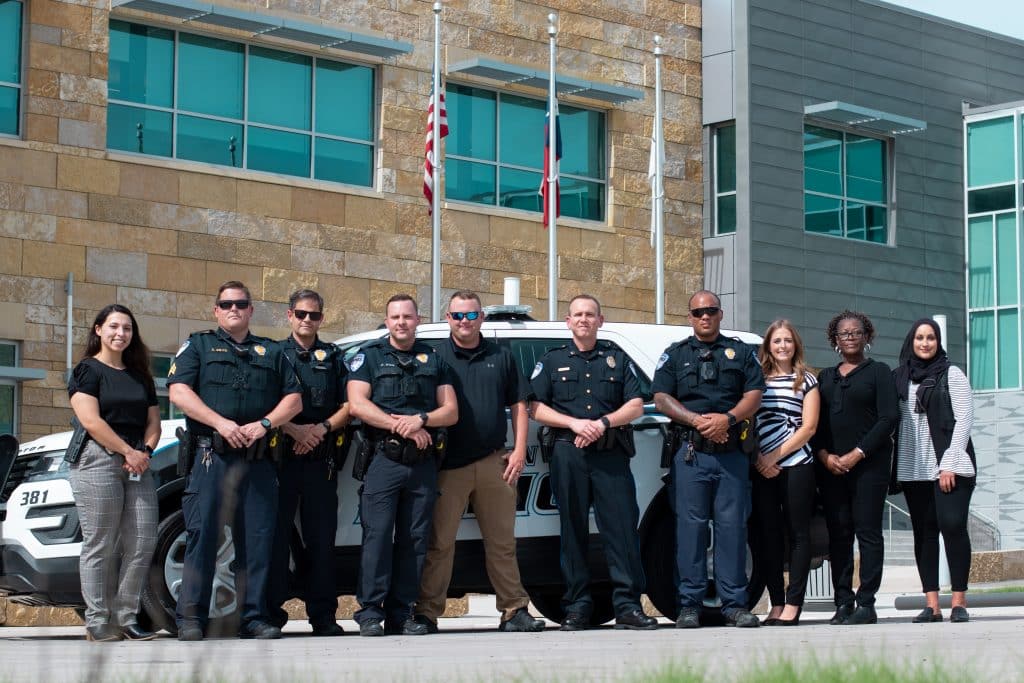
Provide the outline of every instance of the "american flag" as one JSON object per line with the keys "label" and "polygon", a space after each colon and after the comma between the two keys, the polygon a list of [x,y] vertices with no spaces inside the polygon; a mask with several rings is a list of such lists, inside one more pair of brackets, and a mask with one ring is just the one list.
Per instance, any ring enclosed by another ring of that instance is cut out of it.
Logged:
{"label": "american flag", "polygon": [[[433,138],[434,122],[434,91],[432,87],[428,108],[426,134],[423,193],[428,203],[428,215],[433,213],[433,171],[436,161],[435,150],[435,142]],[[444,90],[442,85],[438,97],[440,109],[439,134],[440,138],[446,137],[449,132],[445,102]]]}
{"label": "american flag", "polygon": [[[549,129],[550,111],[545,116],[544,139],[544,154],[542,183],[539,191],[543,201],[543,224],[546,230],[549,225],[548,181],[551,171],[549,164],[549,144],[550,140]],[[555,111],[555,130],[556,146],[555,153],[556,167],[554,171],[555,176],[556,210],[555,217],[560,216],[560,192],[558,176],[558,163],[562,156],[562,142],[557,104],[556,102]]]}

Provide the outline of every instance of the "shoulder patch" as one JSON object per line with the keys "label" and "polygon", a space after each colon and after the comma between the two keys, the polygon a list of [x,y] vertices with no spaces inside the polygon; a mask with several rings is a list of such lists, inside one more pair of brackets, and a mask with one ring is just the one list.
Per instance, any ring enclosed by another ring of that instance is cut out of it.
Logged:
{"label": "shoulder patch", "polygon": [[186,339],[179,348],[175,355],[176,358],[181,355],[190,345],[190,340]]}
{"label": "shoulder patch", "polygon": [[656,371],[661,369],[664,364],[669,360],[669,356],[668,352],[664,352],[660,357],[656,365]]}
{"label": "shoulder patch", "polygon": [[536,365],[530,378],[532,380],[536,378],[540,375],[543,370],[543,363],[539,361]]}
{"label": "shoulder patch", "polygon": [[362,366],[365,361],[365,354],[361,352],[353,356],[348,362],[348,368],[350,372],[356,372]]}

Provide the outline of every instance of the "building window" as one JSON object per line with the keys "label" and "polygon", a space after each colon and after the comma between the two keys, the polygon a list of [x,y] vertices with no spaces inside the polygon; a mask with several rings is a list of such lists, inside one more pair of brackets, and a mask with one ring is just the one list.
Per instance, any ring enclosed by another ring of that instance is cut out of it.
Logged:
{"label": "building window", "polygon": [[[15,432],[16,421],[15,417],[16,405],[16,393],[17,385],[15,381],[7,379],[0,379],[0,434],[9,434]],[[0,341],[0,367],[18,367],[18,346],[12,342]]]}
{"label": "building window", "polygon": [[151,354],[150,367],[156,384],[157,396],[160,411],[161,419],[172,419],[185,417],[181,411],[169,401],[167,386],[168,371],[173,360],[173,355],[155,354]]}
{"label": "building window", "polygon": [[108,147],[112,149],[364,186],[373,185],[374,155],[375,79],[373,68],[220,39],[112,20],[110,24]]}
{"label": "building window", "polygon": [[883,244],[888,244],[888,215],[887,190],[888,144],[883,140],[805,124],[804,131],[804,167],[805,231]]}
{"label": "building window", "polygon": [[1016,389],[1021,387],[1021,283],[1018,263],[1021,246],[1017,189],[1021,179],[1019,168],[1020,141],[1015,138],[1015,131],[1020,132],[1020,114],[969,122],[966,126],[967,165],[965,170],[967,190],[967,223],[969,371],[972,387],[977,390]]}
{"label": "building window", "polygon": [[[445,199],[543,212],[542,199],[539,193],[543,172],[545,101],[469,86],[447,84],[446,104],[450,133],[447,140],[445,163]],[[604,221],[606,200],[605,113],[564,105],[558,105],[563,154],[560,164],[561,215],[597,221]]]}
{"label": "building window", "polygon": [[713,190],[715,199],[713,235],[730,234],[736,232],[736,125],[727,125],[715,128],[713,139],[714,186]]}
{"label": "building window", "polygon": [[22,20],[23,3],[17,0],[0,0],[0,134],[11,135],[19,135],[21,89]]}

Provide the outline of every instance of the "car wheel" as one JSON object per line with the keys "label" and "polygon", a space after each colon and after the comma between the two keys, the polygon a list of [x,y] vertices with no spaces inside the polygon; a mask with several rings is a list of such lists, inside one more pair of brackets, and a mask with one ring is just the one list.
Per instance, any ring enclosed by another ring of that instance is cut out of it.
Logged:
{"label": "car wheel", "polygon": [[[181,587],[185,552],[185,523],[182,511],[178,508],[159,523],[157,530],[157,541],[149,574],[142,595],[142,607],[152,621],[153,626],[176,634],[175,609]],[[209,616],[208,635],[235,635],[238,627],[238,604],[233,565],[235,556],[230,527],[226,526],[218,542],[213,588]]]}
{"label": "car wheel", "polygon": [[[541,589],[528,589],[531,601],[536,609],[548,620],[560,624],[565,616],[561,603],[562,594],[559,589],[553,590],[548,587]],[[590,621],[592,626],[597,626],[605,623],[614,618],[610,587],[595,587],[591,591],[594,606]]]}

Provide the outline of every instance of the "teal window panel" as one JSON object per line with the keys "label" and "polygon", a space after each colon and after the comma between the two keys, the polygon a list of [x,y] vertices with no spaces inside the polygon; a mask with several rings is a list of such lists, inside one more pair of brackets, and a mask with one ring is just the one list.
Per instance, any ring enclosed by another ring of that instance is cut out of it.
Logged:
{"label": "teal window panel", "polygon": [[995,277],[994,266],[993,219],[990,215],[968,219],[968,304],[970,308],[981,308],[994,306],[995,301],[994,293]]}
{"label": "teal window panel", "polygon": [[[495,161],[497,157],[497,94],[492,91],[453,84],[449,84],[446,93],[446,108],[450,131],[445,143],[448,155],[454,155],[489,161]],[[532,131],[532,138],[542,138],[542,132]],[[519,144],[527,144],[521,140]],[[538,148],[543,144],[539,141]],[[530,165],[537,164],[535,160]]]}
{"label": "teal window panel", "polygon": [[318,179],[364,186],[372,186],[373,161],[372,157],[373,149],[370,145],[335,140],[327,138],[317,137],[316,142],[315,165],[315,177]]}
{"label": "teal window panel", "polygon": [[108,105],[107,124],[107,146],[111,149],[168,157],[172,156],[172,113],[112,103]]}
{"label": "teal window panel", "polygon": [[[543,133],[545,121],[546,102],[513,95],[503,94],[500,99],[499,114],[500,125],[499,158],[502,163],[538,169],[543,169],[544,142]],[[565,159],[568,137],[564,127],[562,131],[563,149],[563,160],[560,166],[562,174],[567,172]]]}
{"label": "teal window panel", "polygon": [[969,361],[970,381],[973,389],[977,390],[996,389],[995,358],[995,317],[992,311],[970,313],[969,327],[970,331],[970,356]]}
{"label": "teal window panel", "polygon": [[0,434],[10,434],[15,432],[14,418],[15,400],[15,386],[12,384],[4,384],[0,386]]}
{"label": "teal window panel", "polygon": [[886,201],[885,182],[885,146],[884,141],[847,134],[846,139],[846,195],[850,198],[871,202],[882,203]]}
{"label": "teal window panel", "polygon": [[1020,323],[1017,309],[1001,310],[997,311],[998,335],[998,389],[1017,388],[1019,384]]}
{"label": "teal window panel", "polygon": [[852,202],[846,202],[846,237],[877,243],[885,243],[887,239],[886,223],[887,219],[887,209],[883,206],[869,205]]}
{"label": "teal window panel", "polygon": [[174,33],[170,30],[139,25],[112,19],[110,23],[110,44],[108,86],[108,94],[110,99],[169,108],[173,106],[174,50]]}
{"label": "teal window panel", "polygon": [[996,216],[996,246],[995,250],[997,306],[1014,305],[1018,303],[1020,284],[1017,269],[1017,257],[1018,253],[1016,212]]}
{"label": "teal window panel", "polygon": [[6,366],[13,367],[17,365],[16,348],[14,344],[8,343],[0,343],[0,366]]}
{"label": "teal window panel", "polygon": [[241,167],[243,159],[243,125],[238,123],[179,115],[177,119],[177,158],[235,167]]}
{"label": "teal window panel", "polygon": [[242,44],[220,39],[182,33],[179,37],[178,61],[180,74],[178,82],[177,105],[179,110],[237,119],[244,117],[243,104],[245,49]]}
{"label": "teal window panel", "polygon": [[732,125],[717,128],[715,133],[717,157],[715,161],[717,189],[720,193],[736,191],[736,127]]}
{"label": "teal window panel", "polygon": [[805,203],[805,230],[809,232],[839,236],[843,235],[842,217],[843,204],[841,199],[827,197],[806,193],[804,197]]}
{"label": "teal window panel", "polygon": [[17,135],[19,131],[20,109],[20,89],[11,87],[0,87],[0,133],[12,135]]}
{"label": "teal window panel", "polygon": [[0,81],[16,84],[21,83],[22,22],[23,3],[10,0],[4,1],[0,0]]}
{"label": "teal window panel", "polygon": [[806,126],[804,134],[804,150],[805,190],[809,191],[842,196],[843,191],[842,170],[842,133],[812,126]]}
{"label": "teal window panel", "polygon": [[590,181],[562,176],[559,187],[560,191],[561,215],[590,220],[602,220],[602,199],[604,190],[602,184]]}
{"label": "teal window panel", "polygon": [[1016,202],[1014,184],[968,191],[968,214],[1007,210],[1015,208]]}
{"label": "teal window panel", "polygon": [[968,186],[974,187],[1015,181],[1015,175],[1013,117],[1007,117],[969,123],[967,129],[967,164]]}
{"label": "teal window panel", "polygon": [[373,68],[324,60],[318,60],[316,67],[316,132],[359,140],[373,141],[375,88]]}
{"label": "teal window panel", "polygon": [[736,232],[736,194],[721,196],[717,198],[716,214],[717,218],[717,234],[728,234]]}
{"label": "teal window panel", "polygon": [[445,158],[445,196],[450,199],[494,205],[496,202],[496,165],[466,161],[459,159]]}
{"label": "teal window panel", "polygon": [[[563,156],[559,166],[561,174],[577,175],[592,178],[605,178],[605,158],[603,147],[595,146],[594,141],[603,141],[605,137],[605,117],[599,112],[567,106],[561,106],[559,116],[563,145]],[[543,169],[543,141],[538,146],[541,152],[533,152],[541,157],[538,168]],[[533,129],[532,136],[522,140],[529,140],[536,136],[537,129]],[[524,148],[528,146],[520,142],[520,146]],[[543,122],[539,129],[543,130]]]}
{"label": "teal window panel", "polygon": [[312,57],[252,46],[249,50],[248,77],[248,121],[302,130],[310,130],[312,125]]}
{"label": "teal window panel", "polygon": [[250,126],[248,130],[247,153],[247,168],[289,175],[310,177],[311,136]]}
{"label": "teal window panel", "polygon": [[[505,207],[535,211],[543,211],[543,201],[539,191],[543,174],[539,172],[525,171],[503,168],[500,172],[500,205]],[[562,212],[566,216],[566,204],[563,191]],[[564,187],[565,178],[561,182]]]}

